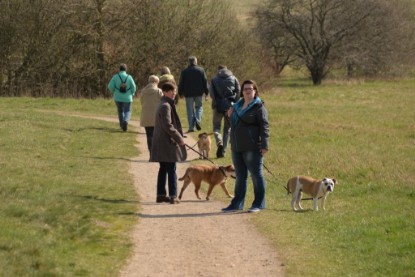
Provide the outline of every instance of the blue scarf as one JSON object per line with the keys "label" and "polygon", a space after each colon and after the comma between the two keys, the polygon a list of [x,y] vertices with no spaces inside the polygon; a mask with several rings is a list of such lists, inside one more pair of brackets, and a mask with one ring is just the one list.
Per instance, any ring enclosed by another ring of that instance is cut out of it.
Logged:
{"label": "blue scarf", "polygon": [[242,109],[244,103],[244,99],[243,98],[233,105],[233,107],[234,111],[233,111],[231,120],[232,120],[233,125],[235,125],[238,123],[239,119],[239,117],[241,117],[247,112],[255,105],[259,103],[262,103],[262,101],[259,97],[255,97],[251,103],[244,109]]}

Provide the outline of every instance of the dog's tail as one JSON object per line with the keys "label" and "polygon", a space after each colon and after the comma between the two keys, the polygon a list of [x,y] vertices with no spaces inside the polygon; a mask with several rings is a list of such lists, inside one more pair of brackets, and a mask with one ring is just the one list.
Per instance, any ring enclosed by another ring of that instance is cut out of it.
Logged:
{"label": "dog's tail", "polygon": [[286,187],[283,187],[286,189],[287,193],[288,196],[290,194],[289,185],[289,180],[286,185]]}
{"label": "dog's tail", "polygon": [[186,178],[188,178],[188,174],[189,168],[187,168],[184,175],[182,175],[184,176],[178,179],[178,180],[182,181]]}

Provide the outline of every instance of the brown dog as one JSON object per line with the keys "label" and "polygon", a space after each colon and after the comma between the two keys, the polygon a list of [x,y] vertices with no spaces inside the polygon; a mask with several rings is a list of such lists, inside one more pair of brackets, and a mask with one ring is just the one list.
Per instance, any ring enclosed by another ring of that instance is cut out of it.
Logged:
{"label": "brown dog", "polygon": [[323,198],[321,199],[323,211],[325,209],[324,205],[327,197],[329,193],[333,191],[336,183],[336,179],[325,178],[321,180],[318,180],[311,177],[305,176],[297,176],[289,179],[287,185],[287,193],[293,193],[291,204],[292,209],[296,212],[296,204],[300,210],[304,210],[303,209],[300,203],[302,196],[303,192],[307,194],[312,196],[313,202],[313,207],[315,211],[318,211],[318,199]]}
{"label": "brown dog", "polygon": [[199,138],[197,143],[199,150],[200,154],[200,159],[209,158],[209,153],[211,149],[211,141],[210,136],[214,133],[209,133],[203,132],[198,135],[198,139]]}
{"label": "brown dog", "polygon": [[180,193],[179,198],[181,200],[183,193],[190,183],[194,183],[195,187],[195,193],[198,199],[201,199],[199,195],[199,190],[201,186],[201,182],[203,181],[209,184],[206,200],[209,200],[209,197],[214,187],[219,183],[228,197],[232,198],[233,197],[228,191],[225,184],[228,177],[233,175],[235,171],[233,165],[223,166],[196,165],[195,165],[187,167],[185,174],[179,180],[184,181],[183,186]]}

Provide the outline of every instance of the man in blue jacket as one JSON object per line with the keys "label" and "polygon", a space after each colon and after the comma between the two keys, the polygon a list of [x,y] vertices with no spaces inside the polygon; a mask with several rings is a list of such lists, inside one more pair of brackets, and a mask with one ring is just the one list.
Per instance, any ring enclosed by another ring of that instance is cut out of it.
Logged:
{"label": "man in blue jacket", "polygon": [[113,76],[108,85],[108,87],[112,95],[117,108],[120,127],[124,132],[127,131],[129,121],[131,117],[131,106],[133,101],[133,97],[136,92],[136,85],[132,77],[126,73],[127,69],[126,64],[121,64],[118,73]]}
{"label": "man in blue jacket", "polygon": [[207,99],[208,93],[208,83],[207,79],[206,74],[203,68],[197,65],[197,58],[191,55],[188,60],[189,62],[189,66],[181,72],[179,84],[178,91],[180,97],[185,97],[186,105],[187,116],[189,127],[188,132],[193,132],[196,125],[197,130],[201,130],[201,122],[203,110],[202,103],[203,94],[205,94]]}

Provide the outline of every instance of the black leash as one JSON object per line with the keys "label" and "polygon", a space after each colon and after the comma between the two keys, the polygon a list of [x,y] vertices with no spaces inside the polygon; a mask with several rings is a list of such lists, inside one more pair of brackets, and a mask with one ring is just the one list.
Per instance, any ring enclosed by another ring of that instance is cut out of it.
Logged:
{"label": "black leash", "polygon": [[[271,172],[265,164],[263,161],[263,166],[269,174],[271,174],[274,179],[276,180],[276,176]],[[288,187],[286,187],[282,185],[281,184],[282,188],[283,186],[284,188],[287,192],[288,194]]]}
{"label": "black leash", "polygon": [[187,147],[187,148],[192,150],[198,154],[205,159],[212,163],[212,164],[216,166],[216,164],[211,160],[207,157],[198,151],[193,148],[195,147],[192,147],[187,144],[184,145]]}
{"label": "black leash", "polygon": [[[198,154],[204,158],[202,159],[205,159],[212,163],[213,165],[218,166],[221,171],[226,178],[227,178],[226,173],[223,166],[219,166],[217,165],[211,160],[198,151],[196,150],[192,147],[187,144],[184,145],[189,149],[190,149]],[[231,178],[235,179],[235,177],[231,175]]]}

